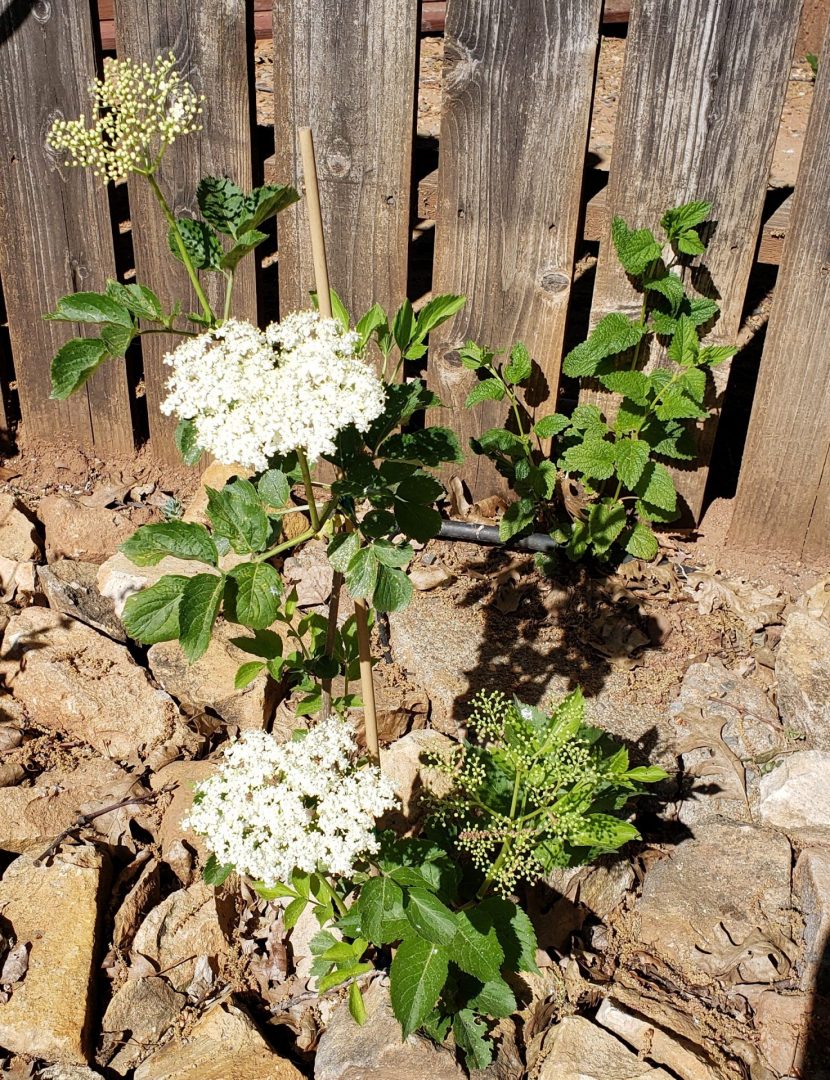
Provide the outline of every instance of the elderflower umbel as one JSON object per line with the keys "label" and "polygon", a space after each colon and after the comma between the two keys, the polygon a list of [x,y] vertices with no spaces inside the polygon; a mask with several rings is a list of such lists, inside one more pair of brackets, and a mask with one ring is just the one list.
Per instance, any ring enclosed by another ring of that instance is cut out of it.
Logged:
{"label": "elderflower umbel", "polygon": [[48,141],[53,150],[65,152],[64,164],[68,166],[89,166],[104,182],[121,180],[133,171],[147,172],[155,168],[166,148],[180,136],[199,130],[203,100],[175,69],[176,59],[172,53],[159,57],[150,65],[126,58],[121,60],[104,59],[104,80],[96,80],[90,87],[93,109],[92,125],[87,127],[85,114],[74,120],[56,120],[49,131]]}
{"label": "elderflower umbel", "polygon": [[229,746],[216,773],[195,787],[194,803],[187,825],[203,836],[221,865],[233,865],[237,872],[270,886],[289,880],[293,870],[350,876],[361,858],[378,850],[375,820],[397,803],[392,783],[375,765],[357,767],[353,727],[340,717],[331,717],[308,732],[301,740],[280,744],[270,734],[251,730]]}
{"label": "elderflower umbel", "polygon": [[384,384],[358,354],[358,336],[312,311],[288,316],[281,324],[272,324],[264,333],[247,323],[231,320],[214,330],[185,341],[164,359],[173,371],[167,383],[169,394],[160,409],[194,423],[198,445],[223,463],[242,465],[258,472],[266,468],[271,457],[302,449],[313,463],[322,455],[334,453],[338,433],[352,423],[363,433],[385,407]]}

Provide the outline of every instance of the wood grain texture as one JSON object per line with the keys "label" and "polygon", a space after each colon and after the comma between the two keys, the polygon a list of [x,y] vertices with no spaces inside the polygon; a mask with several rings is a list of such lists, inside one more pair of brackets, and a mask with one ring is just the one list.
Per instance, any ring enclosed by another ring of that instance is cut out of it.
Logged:
{"label": "wood grain texture", "polygon": [[[640,300],[617,261],[609,240],[611,215],[620,215],[632,227],[654,226],[666,208],[694,199],[711,200],[715,225],[704,261],[720,298],[721,316],[709,338],[728,343],[736,337],[757,241],[768,175],[789,73],[801,0],[635,0],[632,7],[607,199],[609,222],[601,245],[592,310],[592,324],[613,310],[639,316]],[[699,467],[673,472],[689,517],[700,517],[718,414],[697,432]],[[728,364],[716,369],[710,404],[719,410],[728,375]],[[609,407],[608,396],[587,391],[583,397]]]}
{"label": "wood grain texture", "polygon": [[[115,0],[119,54],[150,63],[158,55],[172,49],[181,70],[204,99],[203,131],[178,140],[164,157],[159,176],[160,185],[176,216],[197,216],[195,193],[199,180],[206,175],[229,177],[246,191],[252,187],[251,113],[249,82],[247,6],[245,0],[200,0],[189,4],[175,0]],[[184,312],[199,310],[184,268],[169,252],[166,225],[150,189],[142,177],[133,176],[128,184],[137,279],[155,290],[166,306],[181,298]],[[172,439],[176,421],[159,413],[167,373],[161,360],[177,339],[156,335],[141,340],[152,449],[157,458],[179,461]],[[232,313],[237,317],[257,322],[255,262],[250,256],[240,263],[236,278]],[[202,273],[201,280],[215,311],[221,309],[225,278],[219,273]]]}
{"label": "wood grain texture", "polygon": [[[579,205],[600,19],[600,0],[455,0],[448,8],[433,292],[465,293],[468,306],[432,336],[428,372],[431,385],[446,406],[444,421],[454,427],[466,448],[469,437],[504,421],[505,405],[491,402],[467,412],[462,405],[475,377],[459,364],[458,349],[468,337],[499,350],[521,340],[527,345],[539,372],[527,403],[555,400],[579,219]],[[486,493],[502,483],[485,460],[470,454],[462,473],[474,493]]]}
{"label": "wood grain texture", "polygon": [[[729,543],[743,550],[772,550],[826,563],[830,550],[830,364],[827,343],[830,338],[830,68],[821,64],[795,191],[781,270],[777,281],[729,535]],[[830,50],[830,31],[823,47]]]}
{"label": "wood grain texture", "polygon": [[0,20],[0,264],[22,413],[27,435],[64,440],[106,451],[131,452],[134,442],[124,361],[106,362],[83,389],[64,403],[49,401],[51,359],[63,343],[80,332],[76,325],[43,321],[42,314],[54,308],[59,297],[80,290],[103,290],[115,271],[107,193],[86,170],[63,168],[45,143],[53,119],[89,112],[87,88],[96,73],[90,13],[85,5],[62,5],[52,0],[38,0],[32,5],[4,5]]}
{"label": "wood grain texture", "polygon": [[[274,0],[274,34],[275,154],[277,176],[301,189],[302,173],[296,127],[311,126],[314,138],[331,284],[356,319],[376,301],[388,309],[397,306],[406,295],[417,34],[417,4],[402,0]],[[305,205],[303,200],[279,216],[279,285],[281,314],[310,306],[309,294],[314,284]]]}

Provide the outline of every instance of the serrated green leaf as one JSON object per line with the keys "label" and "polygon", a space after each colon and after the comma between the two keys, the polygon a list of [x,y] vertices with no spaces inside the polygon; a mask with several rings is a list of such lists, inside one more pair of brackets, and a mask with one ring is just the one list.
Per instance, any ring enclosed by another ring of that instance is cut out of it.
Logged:
{"label": "serrated green leaf", "polygon": [[578,346],[565,357],[562,367],[563,372],[570,377],[583,377],[595,375],[602,361],[611,356],[625,352],[637,345],[646,331],[644,326],[615,311],[603,317],[594,328],[586,342]]}
{"label": "serrated green leaf", "polygon": [[124,356],[134,336],[133,329],[109,324],[104,324],[100,330],[100,335],[109,355],[114,358],[119,358]]}
{"label": "serrated green leaf", "polygon": [[670,513],[676,511],[677,494],[673,480],[667,468],[659,462],[649,461],[644,469],[642,477],[635,490],[640,497],[641,501],[656,508]]}
{"label": "serrated green leaf", "polygon": [[611,237],[620,262],[627,273],[636,276],[642,274],[649,265],[660,258],[662,249],[649,229],[630,230],[621,217],[614,217],[611,230]]}
{"label": "serrated green leaf", "polygon": [[494,928],[505,955],[505,967],[508,971],[517,972],[526,971],[538,973],[539,969],[536,963],[537,940],[531,921],[524,911],[511,901],[492,895],[467,911],[468,918],[480,932],[487,933],[490,927]]}
{"label": "serrated green leaf", "polygon": [[293,929],[309,903],[309,899],[305,896],[299,896],[290,902],[283,911],[283,925],[286,930]]}
{"label": "serrated green leaf", "polygon": [[360,337],[360,345],[361,349],[365,347],[372,335],[376,331],[382,328],[388,329],[388,320],[385,310],[376,302],[358,322],[355,328]]}
{"label": "serrated green leaf", "polygon": [[297,191],[291,185],[273,185],[267,184],[256,188],[245,197],[243,210],[236,224],[236,231],[239,236],[256,228],[271,217],[298,201],[300,197]]}
{"label": "serrated green leaf", "polygon": [[203,880],[207,885],[215,887],[221,886],[233,870],[233,864],[220,864],[214,854],[211,854],[206,861],[203,871]]}
{"label": "serrated green leaf", "polygon": [[489,926],[484,933],[473,925],[466,913],[462,911],[456,914],[457,926],[456,935],[452,943],[452,959],[463,971],[484,983],[497,978],[504,960],[504,950],[499,942],[495,927]]}
{"label": "serrated green leaf", "polygon": [[457,463],[464,459],[457,436],[450,428],[435,426],[409,432],[399,433],[385,440],[382,445],[381,452],[386,459],[407,461],[430,467],[436,467],[444,463],[451,462]]}
{"label": "serrated green leaf", "polygon": [[649,382],[647,376],[639,371],[617,371],[598,376],[599,381],[605,388],[614,393],[618,393],[641,405],[646,403],[648,399]]}
{"label": "serrated green leaf", "polygon": [[490,400],[499,401],[503,399],[506,392],[504,386],[498,378],[491,377],[478,382],[469,392],[465,401],[465,407],[472,407],[483,401]]}
{"label": "serrated green leaf", "polygon": [[168,234],[168,244],[171,252],[179,261],[183,261],[175,235],[177,229],[185,249],[196,269],[216,271],[220,269],[223,252],[222,245],[212,228],[204,222],[180,216],[175,225],[171,225]]}
{"label": "serrated green leaf", "polygon": [[395,953],[390,969],[390,995],[394,1013],[401,1025],[404,1040],[418,1028],[435,1007],[448,975],[449,957],[447,949],[430,942],[416,935],[403,940]]}
{"label": "serrated green leaf", "polygon": [[678,380],[677,385],[697,404],[702,406],[704,401],[707,385],[706,371],[697,367],[686,370]]}
{"label": "serrated green leaf", "polygon": [[221,600],[225,582],[224,575],[200,574],[187,580],[183,588],[179,605],[179,639],[183,652],[189,661],[193,662],[203,655],[207,649]]}
{"label": "serrated green leaf", "polygon": [[433,477],[418,473],[404,480],[398,485],[393,502],[393,510],[397,524],[406,537],[423,543],[439,533],[441,522],[440,514],[431,506],[443,493],[443,487]]}
{"label": "serrated green leaf", "polygon": [[661,336],[671,336],[676,329],[677,321],[674,317],[657,310],[650,311],[651,324],[655,333]]}
{"label": "serrated green leaf", "polygon": [[50,397],[54,400],[65,400],[83,385],[107,356],[106,344],[99,338],[75,338],[63,345],[52,360],[51,369],[51,390]]}
{"label": "serrated green leaf", "polygon": [[496,1019],[507,1017],[516,1011],[517,1007],[515,996],[509,985],[503,979],[499,978],[484,983],[477,993],[468,999],[467,1005],[476,1011]]}
{"label": "serrated green leaf", "polygon": [[644,288],[649,291],[657,292],[669,302],[672,314],[676,313],[685,297],[685,292],[683,284],[679,277],[672,273],[666,273],[664,276],[645,283]]}
{"label": "serrated green leaf", "polygon": [[479,437],[470,439],[470,444],[476,453],[488,455],[503,454],[514,457],[525,456],[527,452],[527,443],[517,435],[503,428],[494,428],[486,431]]}
{"label": "serrated green leaf", "polygon": [[271,625],[277,617],[283,589],[280,575],[272,565],[266,562],[249,562],[232,568],[227,574],[226,599],[226,614],[232,621],[253,629],[264,629]]}
{"label": "serrated green leaf", "polygon": [[671,238],[681,232],[701,224],[708,219],[712,209],[711,202],[698,200],[686,203],[666,211],[661,220],[661,226]]}
{"label": "serrated green leaf", "polygon": [[402,570],[384,565],[379,565],[377,580],[372,597],[372,603],[376,610],[382,612],[392,612],[402,610],[407,607],[411,600],[413,591],[413,587],[409,578]]}
{"label": "serrated green leaf", "polygon": [[521,343],[516,343],[511,350],[508,362],[504,366],[502,373],[505,381],[511,385],[517,385],[523,383],[530,377],[532,370],[532,362],[527,348]]}
{"label": "serrated green leaf", "polygon": [[359,897],[360,924],[363,933],[376,945],[389,944],[402,939],[410,926],[403,909],[403,890],[386,875],[370,878],[361,889]]}
{"label": "serrated green leaf", "polygon": [[738,351],[737,346],[713,345],[707,345],[702,348],[698,356],[698,364],[713,367],[722,363],[734,356]]}
{"label": "serrated green leaf", "polygon": [[608,428],[598,407],[593,405],[580,404],[574,409],[570,419],[573,427],[580,431],[590,432],[600,435],[607,433]]}
{"label": "serrated green leaf", "polygon": [[137,317],[152,322],[164,322],[164,315],[159,298],[152,290],[145,286],[136,283],[124,284],[110,280],[107,284],[106,295]]}
{"label": "serrated green leaf", "polygon": [[536,421],[532,429],[534,434],[542,439],[546,439],[554,437],[570,426],[571,420],[562,414],[554,413],[543,417]]}
{"label": "serrated green leaf", "polygon": [[637,522],[624,542],[625,550],[634,557],[649,561],[657,556],[659,549],[657,539],[652,530],[642,522]]}
{"label": "serrated green leaf", "polygon": [[203,177],[199,183],[196,194],[200,211],[204,219],[218,231],[227,234],[235,234],[236,225],[243,211],[244,205],[244,195],[241,189],[227,177]]}
{"label": "serrated green leaf", "polygon": [[493,1044],[485,1038],[487,1031],[486,1025],[469,1009],[462,1009],[455,1014],[453,1020],[453,1033],[457,1044],[463,1052],[468,1070],[482,1070],[487,1068],[493,1059]]}
{"label": "serrated green leaf", "polygon": [[360,548],[361,543],[359,533],[340,533],[334,536],[327,549],[327,555],[330,563],[334,570],[345,574],[348,569],[350,562]]}
{"label": "serrated green leaf", "polygon": [[108,295],[92,292],[80,292],[60,298],[55,311],[44,315],[44,319],[56,321],[67,321],[98,325],[107,324],[119,325],[127,329],[132,329],[133,323],[129,310]]}
{"label": "serrated green leaf", "polygon": [[413,929],[424,939],[435,944],[446,946],[450,944],[455,937],[458,926],[456,915],[431,892],[420,888],[412,888],[405,900],[404,907],[405,914]]}
{"label": "serrated green leaf", "polygon": [[718,314],[720,310],[719,306],[715,301],[708,298],[694,298],[689,303],[688,316],[692,321],[695,326],[700,326],[714,319]]}
{"label": "serrated green leaf", "polygon": [[626,524],[626,511],[624,505],[620,502],[608,499],[593,503],[588,510],[587,524],[590,535],[590,540],[596,552],[600,554],[606,553],[623,530]]}
{"label": "serrated green leaf", "polygon": [[638,830],[630,823],[608,814],[594,813],[582,817],[572,838],[574,843],[579,846],[598,848],[604,851],[615,851],[628,842],[640,837]]}
{"label": "serrated green leaf", "polygon": [[657,783],[667,778],[667,772],[661,768],[656,766],[642,766],[628,770],[625,775],[627,778],[639,783]]}
{"label": "serrated green leaf", "polygon": [[238,237],[235,243],[228,251],[224,253],[220,261],[220,268],[234,272],[241,259],[251,252],[268,238],[267,234],[257,230],[251,230]]}
{"label": "serrated green leaf", "polygon": [[377,539],[372,543],[372,548],[377,559],[383,566],[395,568],[403,568],[407,566],[413,557],[414,551],[410,544],[395,544],[386,539]]}
{"label": "serrated green leaf", "polygon": [[667,351],[668,358],[683,367],[695,365],[699,350],[699,340],[697,331],[691,319],[683,314],[678,320],[671,342]]}
{"label": "serrated green leaf", "polygon": [[267,629],[256,630],[253,637],[236,637],[230,639],[232,645],[249,654],[264,658],[267,660],[282,656],[283,648],[283,642],[279,634]]}
{"label": "serrated green leaf", "polygon": [[621,438],[615,443],[615,466],[618,477],[627,489],[633,490],[640,479],[649,457],[649,446],[641,439]]}
{"label": "serrated green leaf", "polygon": [[506,542],[532,526],[535,520],[535,505],[532,499],[523,498],[510,503],[499,522],[499,535],[501,542]]}
{"label": "serrated green leaf", "polygon": [[201,524],[178,521],[171,521],[142,526],[118,548],[136,566],[155,566],[166,556],[206,563],[217,567],[219,557],[216,545],[209,533]]}
{"label": "serrated green leaf", "polygon": [[614,474],[615,456],[614,444],[604,439],[592,438],[586,438],[583,442],[575,444],[567,449],[562,456],[562,466],[568,473],[579,473],[591,479],[603,480],[609,478]]}
{"label": "serrated green leaf", "polygon": [[682,253],[691,256],[696,256],[704,253],[706,248],[697,231],[693,229],[687,229],[680,233],[676,238],[674,242],[678,250]]}
{"label": "serrated green leaf", "polygon": [[264,504],[268,507],[281,510],[289,501],[291,490],[291,486],[287,475],[279,469],[269,469],[261,475],[256,484],[257,493]]}
{"label": "serrated green leaf", "polygon": [[197,434],[195,425],[191,420],[180,419],[175,430],[174,439],[177,448],[185,465],[195,465],[201,456],[202,451],[197,442]]}
{"label": "serrated green leaf", "polygon": [[367,961],[360,963],[353,963],[338,967],[332,972],[318,980],[318,990],[321,994],[335,986],[373,970],[373,965]]}
{"label": "serrated green leaf", "polygon": [[350,595],[354,598],[367,598],[373,595],[378,578],[379,568],[378,561],[371,546],[367,546],[358,549],[349,561],[345,574],[345,580]]}
{"label": "serrated green leaf", "polygon": [[121,616],[121,620],[128,635],[134,640],[148,645],[176,639],[179,635],[179,606],[183,590],[190,578],[180,575],[165,575],[154,584],[141,590],[127,599]]}
{"label": "serrated green leaf", "polygon": [[401,354],[405,353],[412,339],[415,326],[415,317],[410,301],[405,299],[396,314],[393,324],[392,333]]}
{"label": "serrated green leaf", "polygon": [[251,661],[241,664],[235,675],[234,684],[235,689],[240,690],[244,689],[251,683],[266,669],[266,665],[264,661]]}
{"label": "serrated green leaf", "polygon": [[251,554],[263,550],[269,535],[269,520],[254,486],[249,480],[239,477],[229,482],[220,492],[206,487],[208,503],[207,514],[215,534],[227,539],[236,554]]}
{"label": "serrated green leaf", "polygon": [[421,310],[417,319],[414,335],[415,340],[422,341],[433,330],[457,313],[466,304],[466,297],[461,295],[445,294],[432,298]]}

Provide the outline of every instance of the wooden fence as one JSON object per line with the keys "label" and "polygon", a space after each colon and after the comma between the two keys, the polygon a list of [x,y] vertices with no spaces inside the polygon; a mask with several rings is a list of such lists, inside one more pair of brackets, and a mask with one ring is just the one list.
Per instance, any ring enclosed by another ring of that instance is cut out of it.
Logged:
{"label": "wooden fence", "polygon": [[[109,194],[82,171],[60,168],[44,142],[51,119],[84,110],[86,87],[100,65],[101,44],[145,60],[171,47],[207,101],[202,134],[176,144],[165,163],[163,181],[177,213],[194,208],[195,182],[202,173],[227,174],[244,186],[267,178],[302,185],[296,126],[310,124],[315,132],[333,283],[354,313],[377,301],[391,308],[405,296],[415,257],[413,227],[420,215],[434,218],[435,246],[430,278],[434,291],[465,292],[470,302],[430,343],[427,373],[462,440],[502,418],[498,406],[468,414],[462,406],[472,378],[458,361],[458,348],[468,336],[499,348],[524,339],[541,371],[528,402],[531,411],[556,394],[567,326],[576,301],[576,254],[583,240],[600,242],[590,322],[613,310],[633,310],[634,296],[609,247],[609,219],[619,212],[633,226],[650,225],[666,206],[696,197],[712,200],[715,226],[706,262],[723,303],[713,340],[736,340],[752,268],[759,260],[781,264],[736,502],[732,539],[743,547],[769,547],[812,556],[830,552],[830,362],[830,76],[822,63],[795,195],[770,216],[765,209],[769,171],[794,49],[802,0],[633,0],[610,173],[599,195],[585,163],[603,0],[286,0],[102,0],[94,1],[0,0],[0,275],[8,332],[2,375],[7,402],[12,378],[26,436],[74,441],[104,452],[131,452],[143,437],[160,458],[172,456],[169,422],[157,411],[165,377],[161,339],[148,338],[128,365],[108,364],[78,396],[59,404],[48,400],[49,359],[74,328],[40,319],[61,294],[135,273],[166,297],[189,295],[185,275],[165,254],[164,230],[139,183]],[[237,285],[237,314],[255,320],[306,305],[312,277],[302,202],[279,218],[277,296],[270,276],[249,266]],[[439,172],[412,167],[419,34],[444,23],[445,42]],[[253,41],[270,27],[274,40],[274,155],[269,158],[253,116]],[[691,518],[700,518],[717,417],[699,430],[700,464],[676,475]],[[464,475],[475,491],[488,483],[472,457]],[[721,407],[728,371],[721,367],[712,402]],[[131,249],[123,245],[126,220],[133,223]],[[620,18],[620,4],[607,2],[607,17]]]}

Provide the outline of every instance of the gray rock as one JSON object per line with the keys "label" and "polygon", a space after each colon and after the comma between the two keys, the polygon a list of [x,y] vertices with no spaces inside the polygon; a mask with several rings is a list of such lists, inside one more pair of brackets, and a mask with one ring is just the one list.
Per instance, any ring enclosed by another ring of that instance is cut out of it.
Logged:
{"label": "gray rock", "polygon": [[830,984],[830,954],[827,949],[830,938],[830,847],[805,848],[798,857],[793,878],[793,889],[797,904],[804,918],[804,951],[799,963],[801,990],[814,992],[818,986]]}
{"label": "gray rock", "polygon": [[791,853],[788,839],[774,830],[715,819],[698,826],[695,836],[680,843],[669,856],[648,870],[631,924],[635,938],[676,969],[694,977],[735,982],[764,983],[786,978],[797,950],[790,939],[790,889]]}
{"label": "gray rock", "polygon": [[84,1066],[58,1065],[49,1066],[40,1070],[35,1073],[36,1080],[99,1080],[102,1074],[91,1068]]}
{"label": "gray rock", "polygon": [[39,581],[51,608],[77,619],[119,641],[126,642],[127,637],[120,619],[116,616],[113,601],[101,595],[96,582],[99,566],[94,563],[65,560],[57,560],[51,564],[38,567],[37,572]]}
{"label": "gray rock", "polygon": [[550,1029],[543,1045],[541,1068],[537,1075],[539,1080],[672,1080],[670,1074],[661,1068],[654,1068],[642,1060],[615,1037],[583,1017],[573,1016],[564,1019]]}
{"label": "gray rock", "polygon": [[464,1080],[466,1074],[450,1051],[414,1034],[402,1043],[400,1026],[392,1012],[387,988],[376,981],[364,993],[368,1021],[362,1026],[357,1025],[351,1016],[345,1003],[341,1003],[334,1011],[318,1045],[314,1068],[314,1080],[419,1080]]}
{"label": "gray rock", "polygon": [[109,1040],[121,1047],[108,1063],[108,1068],[123,1076],[142,1061],[170,1028],[187,1002],[185,995],[175,992],[163,978],[151,977],[127,982],[114,994],[103,1017],[101,1028],[105,1043]]}
{"label": "gray rock", "polygon": [[830,753],[816,750],[804,750],[785,758],[761,779],[758,815],[763,823],[782,830],[802,844],[830,842]]}
{"label": "gray rock", "polygon": [[778,685],[778,707],[785,725],[808,736],[812,745],[821,750],[830,750],[830,624],[800,611],[794,611],[788,618],[778,647],[775,672]]}

